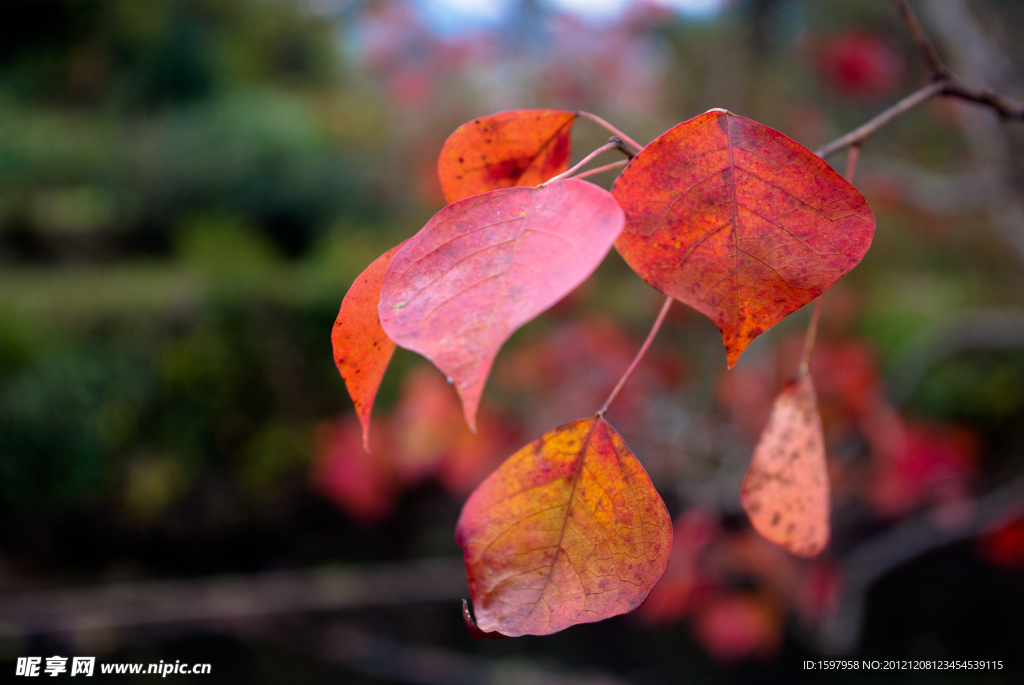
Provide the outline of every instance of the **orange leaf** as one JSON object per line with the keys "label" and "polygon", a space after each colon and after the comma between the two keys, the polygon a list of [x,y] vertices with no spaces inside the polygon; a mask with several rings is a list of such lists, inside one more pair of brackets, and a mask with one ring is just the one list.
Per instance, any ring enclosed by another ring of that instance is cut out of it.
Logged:
{"label": "orange leaf", "polygon": [[426,356],[452,381],[461,397],[466,423],[475,431],[475,420],[483,388],[499,348],[519,327],[543,312],[584,281],[601,262],[622,230],[623,213],[610,193],[585,181],[569,179],[538,188],[507,188],[461,200],[441,210],[394,257],[386,273],[380,299],[380,319],[386,333],[395,343]]}
{"label": "orange leaf", "polygon": [[673,128],[642,150],[617,180],[613,193],[627,215],[626,229],[615,245],[629,265],[653,287],[682,301],[708,316],[722,331],[730,369],[751,340],[821,294],[858,263],[870,245],[874,230],[874,217],[859,192],[810,151],[775,130],[717,108]]}
{"label": "orange leaf", "polygon": [[395,253],[408,241],[404,242],[386,252],[369,265],[355,280],[344,298],[332,332],[332,343],[335,362],[353,401],[362,427],[364,449],[368,450],[368,436],[371,411],[379,386],[396,345],[388,338],[381,326],[378,311],[381,287],[387,267]]}
{"label": "orange leaf", "polygon": [[610,425],[597,417],[569,423],[549,432],[512,455],[471,496],[464,507],[456,529],[456,538],[463,549],[478,627],[485,633],[496,632],[510,636],[550,634],[580,623],[592,622],[632,611],[642,603],[667,566],[671,550],[672,528],[667,510],[643,468]]}
{"label": "orange leaf", "polygon": [[830,504],[829,482],[825,458],[823,431],[811,375],[807,374],[801,380],[789,383],[774,401],[770,417],[758,444],[741,488],[741,502],[754,527],[761,535],[796,555],[812,557],[820,553],[828,543]]}
{"label": "orange leaf", "polygon": [[448,203],[493,190],[515,186],[536,186],[568,169],[570,148],[570,129],[577,115],[573,112],[558,110],[515,110],[502,112],[468,122],[454,131],[444,144],[438,162],[438,174]]}

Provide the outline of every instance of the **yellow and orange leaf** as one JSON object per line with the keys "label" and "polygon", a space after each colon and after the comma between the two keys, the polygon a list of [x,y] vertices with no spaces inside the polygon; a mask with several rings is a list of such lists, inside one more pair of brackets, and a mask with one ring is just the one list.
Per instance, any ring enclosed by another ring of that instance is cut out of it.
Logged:
{"label": "yellow and orange leaf", "polygon": [[626,228],[615,245],[629,265],[652,286],[707,315],[722,332],[730,369],[753,339],[821,294],[858,263],[872,243],[875,219],[860,193],[811,151],[773,129],[717,108],[672,128],[642,150],[617,180],[613,192],[626,214]]}
{"label": "yellow and orange leaf", "polygon": [[612,427],[599,417],[575,421],[554,429],[509,457],[471,496],[464,507],[456,529],[456,537],[463,550],[479,630],[511,636],[551,634],[577,624],[597,621],[632,611],[642,603],[667,567],[672,545],[672,527],[667,510],[643,468]]}
{"label": "yellow and orange leaf", "polygon": [[407,241],[402,242],[376,259],[357,277],[344,298],[332,331],[332,345],[335,362],[352,399],[362,427],[364,448],[368,450],[368,439],[371,411],[379,386],[396,345],[388,338],[380,324],[378,305],[385,272],[393,256]]}
{"label": "yellow and orange leaf", "polygon": [[511,110],[476,119],[461,126],[452,133],[443,146],[438,163],[438,172],[442,188],[448,203],[493,190],[515,186],[536,186],[568,169],[570,149],[570,132],[577,115],[573,112],[560,110]]}
{"label": "yellow and orange leaf", "polygon": [[776,398],[767,424],[758,443],[741,489],[741,503],[755,529],[763,536],[794,554],[807,557],[817,556],[829,541],[830,490],[824,446],[823,431],[811,374],[805,374],[802,379],[789,383]]}

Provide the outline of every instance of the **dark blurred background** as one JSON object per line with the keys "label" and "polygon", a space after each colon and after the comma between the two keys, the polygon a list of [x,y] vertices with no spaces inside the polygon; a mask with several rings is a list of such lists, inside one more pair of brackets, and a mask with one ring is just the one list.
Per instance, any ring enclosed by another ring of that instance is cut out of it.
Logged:
{"label": "dark blurred background", "polygon": [[[377,255],[413,233],[443,204],[434,167],[445,136],[465,120],[505,109],[554,106],[598,113],[642,142],[712,107],[724,107],[778,129],[813,149],[850,130],[928,80],[923,61],[889,1],[730,0],[5,0],[0,8],[0,670],[11,679],[18,656],[96,656],[99,662],[210,662],[210,676],[170,676],[187,682],[556,683],[794,682],[804,660],[839,654],[881,659],[1004,659],[1005,670],[972,674],[971,683],[1019,683],[1024,583],[1024,123],[1001,123],[990,110],[960,102],[934,100],[867,141],[855,180],[879,219],[875,242],[862,264],[828,294],[814,369],[824,414],[834,495],[833,543],[817,561],[795,559],[752,534],[737,501],[740,482],[774,395],[793,372],[807,312],[798,313],[753,344],[731,373],[714,325],[680,305],[609,417],[648,470],[677,522],[673,565],[637,614],[548,636],[472,643],[462,625],[459,600],[468,594],[453,528],[466,495],[506,456],[554,425],[592,414],[632,358],[661,301],[613,252],[589,283],[516,335],[498,358],[475,438],[463,427],[455,395],[427,362],[399,350],[378,397],[369,456],[329,348],[330,329],[349,283]],[[1024,98],[1024,5],[1013,0],[916,2],[922,22],[956,74]],[[837,682],[965,682],[963,672],[834,675]],[[608,134],[585,120],[574,130],[574,159],[602,143]]]}

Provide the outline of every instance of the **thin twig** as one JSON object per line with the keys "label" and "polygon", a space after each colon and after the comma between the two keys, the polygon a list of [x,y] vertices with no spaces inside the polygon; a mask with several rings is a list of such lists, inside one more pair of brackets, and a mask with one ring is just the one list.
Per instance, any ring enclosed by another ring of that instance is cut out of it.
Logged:
{"label": "thin twig", "polygon": [[997,112],[1003,119],[1024,119],[1024,104],[1002,95],[988,88],[982,87],[973,87],[966,84],[952,74],[941,58],[923,29],[906,0],[894,0],[896,8],[908,30],[922,52],[932,75],[932,80],[946,83],[940,94],[950,97],[955,97],[987,106]]}
{"label": "thin twig", "polygon": [[[809,372],[809,366],[814,347],[825,294],[823,292],[817,299],[807,329],[800,363],[797,372],[796,379],[803,379]],[[860,154],[860,143],[851,145],[848,155],[845,179],[852,184]]]}
{"label": "thin twig", "polygon": [[591,120],[605,128],[626,143],[635,148],[634,154],[644,148],[638,143],[624,133],[602,118],[594,114],[583,111],[578,111],[577,115]]}
{"label": "thin twig", "polygon": [[159,626],[214,624],[235,621],[271,620],[287,615],[373,608],[428,602],[457,602],[465,591],[465,571],[462,559],[453,557],[358,565],[335,566],[191,579],[158,580],[28,592],[15,594],[0,593],[0,639],[77,631],[86,628],[99,631]]}
{"label": "thin twig", "polygon": [[921,26],[906,0],[894,0],[896,8],[913,39],[921,50],[932,76],[932,82],[904,98],[858,128],[819,149],[815,154],[824,158],[842,149],[862,142],[882,127],[936,95],[953,97],[987,106],[1004,119],[1024,120],[1024,103],[1009,98],[987,87],[977,87],[966,84],[951,74]]}
{"label": "thin twig", "polygon": [[603,417],[608,410],[611,404],[625,385],[628,380],[639,363],[646,353],[663,322],[673,301],[672,296],[667,296],[665,301],[646,339],[634,359],[617,384],[602,407],[597,413],[597,417]]}
{"label": "thin twig", "polygon": [[847,182],[852,184],[859,159],[861,147],[859,143],[851,146],[848,154],[847,165],[845,172],[844,177]]}
{"label": "thin twig", "polygon": [[[863,541],[842,558],[840,568],[844,582],[839,607],[836,613],[821,629],[820,637],[823,649],[828,653],[847,653],[853,649],[862,628],[867,594],[874,582],[894,569],[931,550],[973,537],[1020,511],[1024,495],[1024,477],[1017,476],[1013,481],[976,499],[969,505],[962,502],[952,502],[890,527]],[[959,521],[958,525],[937,525],[944,519]]]}
{"label": "thin twig", "polygon": [[620,160],[620,161],[612,163],[576,174],[573,178],[581,179],[611,170],[626,166],[630,162],[627,160]]}
{"label": "thin twig", "polygon": [[609,142],[593,151],[571,168],[564,172],[555,176],[544,182],[541,186],[565,179],[571,176],[597,156],[607,151],[615,149],[619,149],[622,141],[614,136]]}
{"label": "thin twig", "polygon": [[934,80],[948,79],[951,74],[918,21],[907,0],[894,0],[897,11],[911,35],[923,54]]}
{"label": "thin twig", "polygon": [[824,299],[824,292],[817,299],[806,331],[804,345],[796,377],[797,380],[803,379],[808,373],[810,361],[816,339],[817,330]]}
{"label": "thin twig", "polygon": [[932,97],[944,91],[948,84],[944,82],[933,82],[909,95],[876,116],[864,124],[836,140],[826,145],[815,152],[819,157],[825,158],[847,147],[860,143],[893,120]]}

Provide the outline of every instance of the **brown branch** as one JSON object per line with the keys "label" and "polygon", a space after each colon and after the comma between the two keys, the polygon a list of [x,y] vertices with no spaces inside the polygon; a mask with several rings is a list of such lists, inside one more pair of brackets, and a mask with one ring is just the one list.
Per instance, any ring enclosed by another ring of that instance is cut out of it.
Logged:
{"label": "brown branch", "polygon": [[906,0],[894,0],[895,6],[912,37],[921,50],[932,76],[932,82],[904,98],[858,128],[819,149],[816,154],[824,158],[844,148],[861,143],[885,125],[936,95],[957,98],[989,107],[1003,119],[1024,120],[1024,103],[1009,98],[989,88],[968,85],[950,73],[917,19]]}
{"label": "brown branch", "polygon": [[994,110],[1002,119],[1017,120],[1024,120],[1024,103],[1004,96],[987,87],[971,87],[952,76],[949,80],[944,82],[944,87],[940,94],[945,96],[958,98],[986,106]]}
{"label": "brown branch", "polygon": [[[949,503],[889,528],[862,542],[841,560],[843,587],[839,608],[829,622],[822,626],[820,637],[822,650],[831,654],[848,653],[854,649],[862,627],[864,610],[868,592],[874,583],[892,570],[929,551],[971,538],[990,529],[1008,516],[1020,511],[1024,497],[1024,477],[1018,476],[1015,480],[974,500],[973,504]],[[960,521],[959,525],[939,525],[935,522],[943,519]]]}
{"label": "brown branch", "polygon": [[305,569],[182,580],[164,580],[59,589],[0,595],[0,637],[23,639],[28,636],[89,630],[134,629],[147,626],[203,625],[275,619],[288,615],[374,608],[424,602],[451,602],[453,607],[465,592],[465,572],[462,560],[456,557],[346,566],[328,566]]}
{"label": "brown branch", "polygon": [[821,148],[814,153],[824,158],[847,147],[860,144],[878,130],[900,116],[911,110],[930,98],[944,91],[947,84],[943,82],[933,82],[904,98],[859,127]]}
{"label": "brown branch", "polygon": [[588,666],[583,671],[574,671],[557,664],[510,654],[503,656],[491,652],[490,658],[483,653],[467,654],[456,650],[377,635],[337,620],[318,629],[277,636],[276,642],[295,653],[313,655],[350,671],[368,675],[374,680],[422,685],[448,685],[452,683],[477,683],[495,685],[501,683],[542,683],[546,685],[626,685],[630,682]]}
{"label": "brown branch", "polygon": [[935,80],[948,79],[951,74],[918,21],[907,0],[894,0],[897,11],[912,37],[920,49]]}

